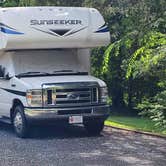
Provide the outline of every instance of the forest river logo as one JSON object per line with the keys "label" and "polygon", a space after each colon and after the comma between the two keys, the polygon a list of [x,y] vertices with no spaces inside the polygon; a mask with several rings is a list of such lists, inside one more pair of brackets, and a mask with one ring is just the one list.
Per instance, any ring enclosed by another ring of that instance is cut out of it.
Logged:
{"label": "forest river logo", "polygon": [[70,20],[30,20],[30,25],[81,25],[82,23],[82,21],[80,20],[74,20],[70,19],[72,20],[68,19]]}

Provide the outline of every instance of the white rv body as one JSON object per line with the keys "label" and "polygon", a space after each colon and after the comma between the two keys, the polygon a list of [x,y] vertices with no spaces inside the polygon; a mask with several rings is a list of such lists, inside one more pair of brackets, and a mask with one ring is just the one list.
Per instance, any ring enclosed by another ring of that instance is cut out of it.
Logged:
{"label": "white rv body", "polygon": [[0,10],[0,17],[1,35],[0,48],[5,50],[18,49],[31,49],[68,48],[84,48],[95,47],[105,45],[110,41],[108,28],[105,24],[104,19],[96,9],[80,8],[74,8],[62,7],[64,8],[56,7],[30,7],[26,8],[22,7],[16,8],[5,8]]}
{"label": "white rv body", "polygon": [[0,120],[12,123],[16,132],[19,137],[25,137],[29,125],[38,122],[56,123],[57,121],[61,121],[73,124],[76,123],[83,123],[87,130],[94,132],[101,132],[104,120],[108,117],[109,111],[106,101],[107,96],[106,85],[103,81],[90,75],[90,48],[109,44],[110,37],[108,29],[103,18],[96,9],[67,7],[18,7],[16,8],[1,8],[0,11]]}

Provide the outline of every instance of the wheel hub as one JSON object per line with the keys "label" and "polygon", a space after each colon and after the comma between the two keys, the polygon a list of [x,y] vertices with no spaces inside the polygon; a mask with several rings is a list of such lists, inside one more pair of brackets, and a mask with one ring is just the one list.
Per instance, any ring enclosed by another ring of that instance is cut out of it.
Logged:
{"label": "wheel hub", "polygon": [[14,125],[15,129],[19,132],[21,131],[23,126],[23,122],[21,114],[18,112],[17,113],[15,116],[14,121]]}

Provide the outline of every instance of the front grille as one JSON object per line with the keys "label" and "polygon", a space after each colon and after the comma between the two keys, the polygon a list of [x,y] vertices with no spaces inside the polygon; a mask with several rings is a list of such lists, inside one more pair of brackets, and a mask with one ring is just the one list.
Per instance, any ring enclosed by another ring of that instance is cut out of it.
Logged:
{"label": "front grille", "polygon": [[44,84],[43,87],[43,105],[46,106],[71,106],[88,105],[99,102],[98,101],[98,84],[96,83],[65,83],[67,84],[61,83],[63,84]]}

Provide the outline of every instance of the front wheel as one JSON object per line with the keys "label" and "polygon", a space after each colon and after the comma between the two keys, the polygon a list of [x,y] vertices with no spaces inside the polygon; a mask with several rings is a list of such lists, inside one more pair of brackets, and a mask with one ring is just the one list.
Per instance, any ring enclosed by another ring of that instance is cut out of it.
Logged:
{"label": "front wheel", "polygon": [[99,135],[102,130],[103,130],[104,126],[104,121],[88,121],[90,122],[86,122],[84,125],[85,129],[87,130],[89,134],[95,135]]}
{"label": "front wheel", "polygon": [[14,110],[13,121],[12,119],[13,123],[14,130],[17,136],[21,138],[25,138],[28,134],[28,127],[25,117],[23,110],[23,107],[21,106],[16,106]]}

